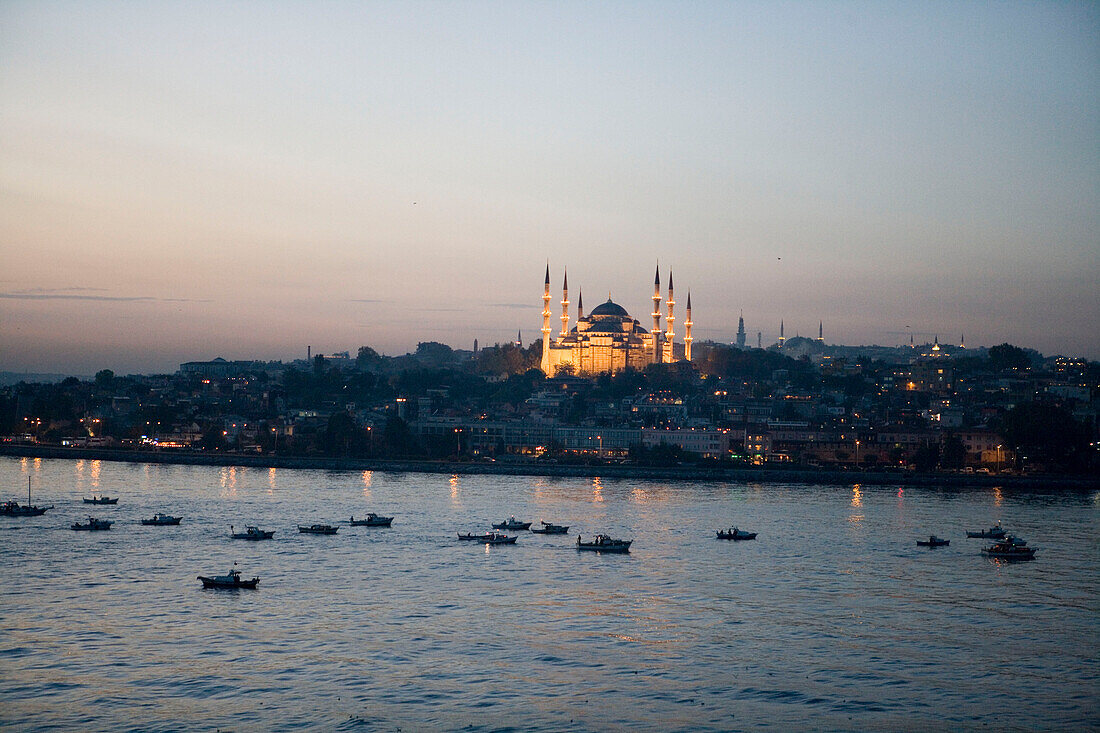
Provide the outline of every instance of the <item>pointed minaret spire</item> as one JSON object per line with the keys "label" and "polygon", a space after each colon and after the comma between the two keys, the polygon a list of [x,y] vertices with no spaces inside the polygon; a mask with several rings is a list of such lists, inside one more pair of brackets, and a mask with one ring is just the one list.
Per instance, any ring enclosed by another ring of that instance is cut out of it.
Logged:
{"label": "pointed minaret spire", "polygon": [[965,349],[965,341],[964,334],[960,334],[960,349]]}
{"label": "pointed minaret spire", "polygon": [[564,338],[568,335],[568,330],[569,314],[568,310],[569,306],[568,293],[567,269],[563,281],[563,294],[561,303],[562,309],[562,314],[560,318],[562,323],[560,336]]}
{"label": "pointed minaret spire", "polygon": [[781,349],[783,346],[785,341],[784,332],[784,323],[781,318],[780,336],[779,334],[778,345]]}
{"label": "pointed minaret spire", "polygon": [[736,339],[737,346],[742,349],[744,349],[746,345],[746,334],[744,324],[743,311],[742,309],[739,316],[738,327]]}
{"label": "pointed minaret spire", "polygon": [[660,306],[661,301],[660,288],[659,263],[658,261],[655,273],[653,301],[653,310],[651,314],[653,319],[653,327],[652,331],[653,345],[652,362],[657,363],[661,361],[661,332],[660,317],[661,319]]}
{"label": "pointed minaret spire", "polygon": [[819,333],[817,339],[818,343],[824,343],[823,334],[823,321],[819,321]]}
{"label": "pointed minaret spire", "polygon": [[550,289],[550,276],[548,263],[547,261],[543,298],[544,302],[542,334],[542,350],[541,369],[548,377],[553,375],[550,374],[550,365],[549,352],[551,328],[550,323],[551,314],[550,305],[551,298]]}
{"label": "pointed minaret spire", "polygon": [[583,312],[583,291],[579,289],[578,296],[578,323],[584,317]]}
{"label": "pointed minaret spire", "polygon": [[693,327],[692,314],[691,295],[689,290],[687,298],[686,309],[684,348],[684,357],[686,361],[691,361],[691,355],[693,339],[692,334],[692,325]]}
{"label": "pointed minaret spire", "polygon": [[675,302],[673,288],[673,273],[671,269],[669,271],[669,283],[667,303],[667,316],[666,347],[666,352],[664,361],[671,364],[674,360],[674,320],[675,322],[674,310]]}

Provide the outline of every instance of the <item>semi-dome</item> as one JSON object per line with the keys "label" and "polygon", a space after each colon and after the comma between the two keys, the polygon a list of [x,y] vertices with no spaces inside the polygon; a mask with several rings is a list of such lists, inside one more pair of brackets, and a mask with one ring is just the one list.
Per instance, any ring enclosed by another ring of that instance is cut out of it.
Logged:
{"label": "semi-dome", "polygon": [[590,316],[593,317],[607,316],[612,317],[624,317],[629,318],[628,312],[622,307],[615,303],[609,298],[606,302],[596,307],[591,311]]}

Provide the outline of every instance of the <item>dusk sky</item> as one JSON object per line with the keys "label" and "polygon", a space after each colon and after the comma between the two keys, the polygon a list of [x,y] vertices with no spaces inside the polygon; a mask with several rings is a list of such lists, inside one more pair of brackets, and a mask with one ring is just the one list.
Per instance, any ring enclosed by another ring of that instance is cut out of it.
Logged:
{"label": "dusk sky", "polygon": [[894,345],[915,338],[976,346],[1009,342],[1051,354],[1100,355],[1100,3],[457,2],[179,3],[7,2],[0,13],[0,370],[73,373],[174,371],[183,360],[293,358],[369,346],[393,356],[432,339],[460,348],[540,335],[543,273],[549,259],[557,301],[564,266],[589,311],[609,295],[646,324],[655,262],[674,271],[680,309],[691,289],[696,340],[732,341],[742,308],[751,341],[775,342],[782,318],[788,335],[815,335],[821,320],[829,343]]}

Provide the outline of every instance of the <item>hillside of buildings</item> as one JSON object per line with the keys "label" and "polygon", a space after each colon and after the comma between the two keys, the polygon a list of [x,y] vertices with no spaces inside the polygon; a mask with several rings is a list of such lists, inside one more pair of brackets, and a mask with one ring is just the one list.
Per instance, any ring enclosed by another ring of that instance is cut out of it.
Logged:
{"label": "hillside of buildings", "polygon": [[713,343],[696,343],[693,360],[593,376],[560,371],[550,380],[539,370],[540,340],[527,347],[509,343],[467,352],[429,341],[403,357],[385,357],[371,349],[287,363],[216,360],[184,363],[175,374],[120,376],[104,369],[92,379],[69,378],[55,383],[26,381],[0,388],[0,432],[4,442],[235,454],[464,461],[585,463],[658,466],[683,464],[998,473],[1095,473],[1099,467],[1100,364],[1080,359],[1049,357],[1007,344],[980,351],[934,344],[909,348],[829,346],[811,339],[790,339],[781,347],[748,349]]}

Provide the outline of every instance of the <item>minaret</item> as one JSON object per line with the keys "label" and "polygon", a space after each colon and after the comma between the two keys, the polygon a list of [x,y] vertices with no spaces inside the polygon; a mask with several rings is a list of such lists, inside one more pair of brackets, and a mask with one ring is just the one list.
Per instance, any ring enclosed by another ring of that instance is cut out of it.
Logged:
{"label": "minaret", "polygon": [[779,334],[778,344],[779,348],[783,347],[785,341],[784,334],[784,323],[781,318],[780,336]]}
{"label": "minaret", "polygon": [[518,347],[522,347],[522,331],[518,329],[517,334],[517,339],[515,345]]}
{"label": "minaret", "polygon": [[684,357],[686,361],[691,361],[691,352],[693,340],[692,333],[692,328],[693,324],[691,312],[692,311],[690,291],[689,289],[686,307],[685,333],[684,342]]}
{"label": "minaret", "polygon": [[543,338],[543,343],[541,365],[541,369],[549,378],[550,374],[550,366],[549,351],[551,327],[550,324],[551,313],[550,306],[551,297],[550,290],[550,277],[549,268],[547,262],[544,286],[544,293],[543,298],[544,302],[542,334]]}
{"label": "minaret", "polygon": [[673,275],[671,268],[669,274],[669,283],[667,303],[667,328],[666,335],[667,363],[671,363],[675,361],[674,356],[674,324],[675,318],[674,314]]}
{"label": "minaret", "polygon": [[741,311],[739,318],[736,343],[739,349],[745,349],[746,339],[746,334],[744,326],[743,311]]}
{"label": "minaret", "polygon": [[757,337],[757,348],[760,349],[762,348],[762,332],[758,331]]}
{"label": "minaret", "polygon": [[819,334],[817,338],[818,343],[824,343],[823,334],[823,322],[819,320]]}
{"label": "minaret", "polygon": [[653,310],[651,314],[653,318],[653,327],[652,331],[653,341],[653,348],[652,363],[658,363],[661,359],[661,352],[660,343],[661,339],[660,312],[660,303],[661,299],[660,292],[659,263],[655,272],[653,303]]}
{"label": "minaret", "polygon": [[961,349],[965,349],[965,341],[964,334],[960,334],[960,344],[959,348]]}
{"label": "minaret", "polygon": [[578,298],[578,323],[584,317],[583,312],[583,291],[579,289]]}
{"label": "minaret", "polygon": [[568,294],[567,269],[563,282],[563,294],[561,303],[562,309],[562,314],[560,318],[562,323],[561,332],[562,339],[568,335],[568,328],[569,314],[568,309],[569,305]]}

